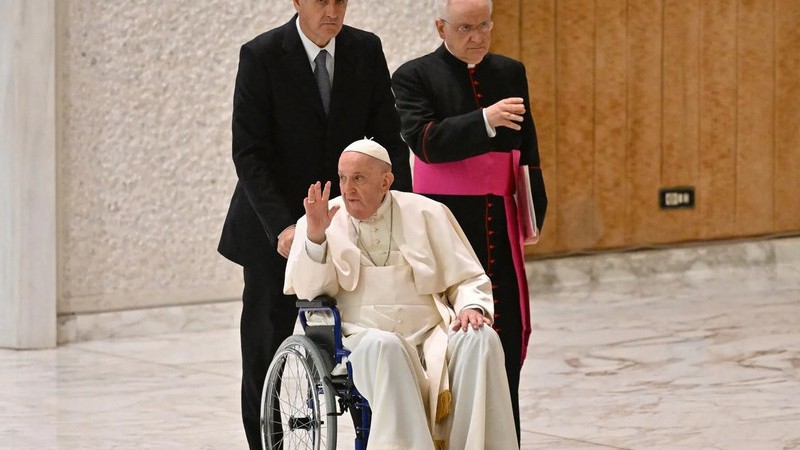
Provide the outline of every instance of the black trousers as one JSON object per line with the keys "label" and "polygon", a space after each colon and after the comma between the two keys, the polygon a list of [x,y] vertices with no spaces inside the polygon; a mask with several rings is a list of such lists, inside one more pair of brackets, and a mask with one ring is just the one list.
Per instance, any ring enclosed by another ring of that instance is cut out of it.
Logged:
{"label": "black trousers", "polygon": [[285,260],[276,254],[279,259],[272,260],[273,264],[255,265],[246,266],[243,270],[244,276],[243,306],[240,324],[240,335],[242,362],[241,400],[243,424],[250,449],[261,449],[260,422],[260,403],[264,381],[268,367],[281,343],[293,332],[297,316],[296,297],[282,294],[285,266]]}

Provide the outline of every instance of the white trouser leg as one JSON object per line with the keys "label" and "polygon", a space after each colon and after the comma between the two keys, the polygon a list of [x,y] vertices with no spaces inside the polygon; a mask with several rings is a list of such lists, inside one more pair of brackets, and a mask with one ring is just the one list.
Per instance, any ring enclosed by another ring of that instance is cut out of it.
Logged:
{"label": "white trouser leg", "polygon": [[447,351],[451,389],[453,396],[451,415],[445,420],[445,426],[450,426],[449,450],[512,450],[518,448],[515,425],[506,374],[503,349],[498,334],[489,326],[484,326],[476,330],[470,327],[467,331],[450,331]]}
{"label": "white trouser leg", "polygon": [[370,404],[372,411],[372,421],[368,446],[368,450],[433,450],[433,443],[427,420],[423,399],[427,391],[425,374],[416,350],[396,334],[375,329],[371,329],[346,337],[344,344],[351,352],[349,359],[352,365],[354,385]]}

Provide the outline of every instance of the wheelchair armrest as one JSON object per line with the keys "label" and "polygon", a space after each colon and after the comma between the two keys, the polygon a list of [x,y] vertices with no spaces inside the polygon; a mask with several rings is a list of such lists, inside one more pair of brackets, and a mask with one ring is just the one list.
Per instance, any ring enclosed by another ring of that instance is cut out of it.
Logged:
{"label": "wheelchair armrest", "polygon": [[[335,298],[325,295],[320,295],[311,300],[299,300],[295,303],[298,309],[298,318],[306,336],[313,340],[315,343],[328,352],[333,359],[335,364],[340,363],[343,357],[350,353],[342,345],[341,317],[336,305],[337,303]],[[309,316],[306,315],[316,311],[329,312],[334,322],[329,325],[319,325],[309,326],[307,320]]]}
{"label": "wheelchair armrest", "polygon": [[332,297],[325,295],[321,295],[316,297],[312,300],[298,300],[296,303],[296,307],[301,308],[327,308],[336,306],[336,299]]}

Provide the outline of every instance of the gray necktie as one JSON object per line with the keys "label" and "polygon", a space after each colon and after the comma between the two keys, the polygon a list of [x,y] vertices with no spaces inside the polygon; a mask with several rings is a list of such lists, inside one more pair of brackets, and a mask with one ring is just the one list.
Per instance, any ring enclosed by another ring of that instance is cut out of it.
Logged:
{"label": "gray necktie", "polygon": [[315,59],[315,69],[314,71],[315,77],[322,100],[323,108],[327,116],[329,108],[331,89],[331,84],[329,74],[326,65],[326,61],[328,53],[326,50],[321,50]]}

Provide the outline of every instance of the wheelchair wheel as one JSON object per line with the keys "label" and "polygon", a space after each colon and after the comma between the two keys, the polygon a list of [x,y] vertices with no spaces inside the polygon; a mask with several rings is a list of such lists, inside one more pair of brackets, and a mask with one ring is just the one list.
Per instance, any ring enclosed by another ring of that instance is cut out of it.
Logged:
{"label": "wheelchair wheel", "polygon": [[330,373],[332,362],[331,358],[307,337],[300,335],[292,335],[282,343],[268,369],[262,394],[261,409],[261,421],[262,443],[265,449],[293,450],[298,449],[332,450],[336,448],[337,428],[336,399],[332,384],[325,381]]}

